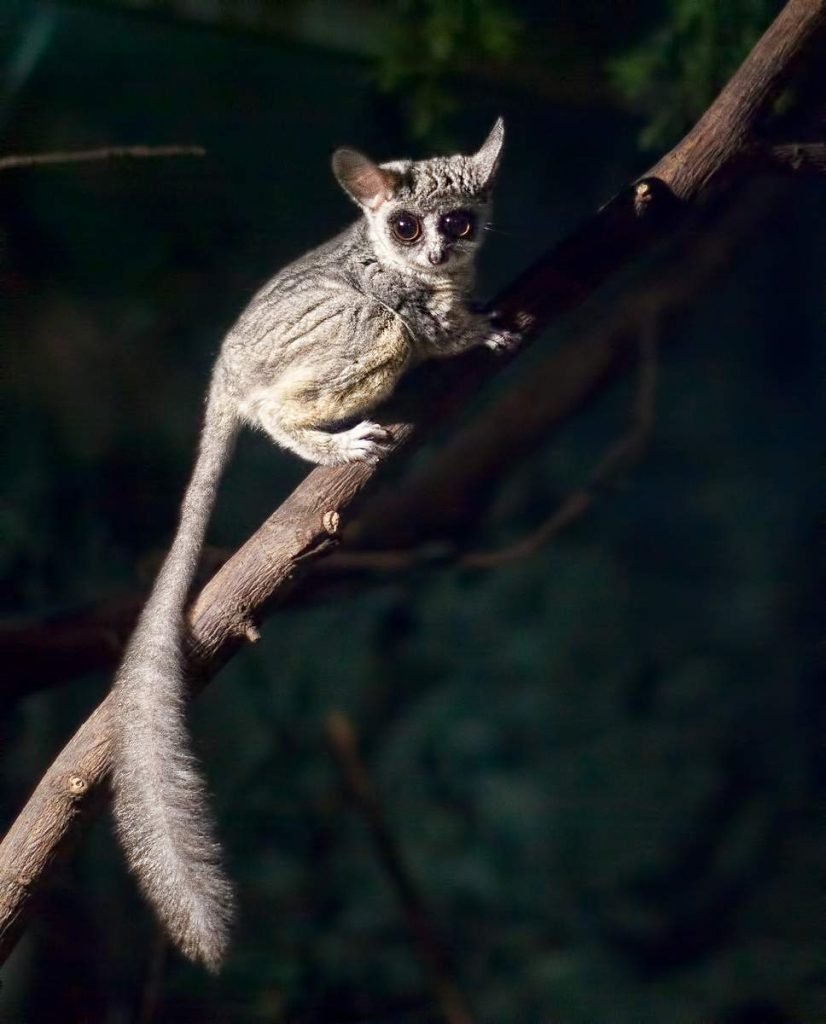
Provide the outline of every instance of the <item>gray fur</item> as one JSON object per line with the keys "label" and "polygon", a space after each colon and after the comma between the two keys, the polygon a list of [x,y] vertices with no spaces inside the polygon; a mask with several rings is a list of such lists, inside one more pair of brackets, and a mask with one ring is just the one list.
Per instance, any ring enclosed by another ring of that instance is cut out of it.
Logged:
{"label": "gray fur", "polygon": [[[131,869],[170,937],[186,955],[216,971],[224,957],[233,913],[232,887],[224,875],[205,790],[187,736],[183,671],[183,613],[221,476],[242,423],[263,430],[278,444],[317,464],[380,459],[388,437],[382,427],[362,417],[389,396],[406,368],[425,359],[452,355],[480,343],[499,349],[515,342],[513,334],[493,329],[488,318],[469,309],[475,255],[480,243],[503,139],[501,118],[477,154],[376,164],[354,150],[337,150],[332,167],[342,186],[361,207],[364,216],[344,232],[282,270],[258,292],[226,337],[213,371],[198,458],[183,501],[178,530],[114,681],[114,809],[117,831]],[[478,225],[472,239],[445,238],[439,227],[442,214],[458,209],[474,212]],[[418,217],[422,235],[413,245],[398,242],[388,222],[401,210]]]}

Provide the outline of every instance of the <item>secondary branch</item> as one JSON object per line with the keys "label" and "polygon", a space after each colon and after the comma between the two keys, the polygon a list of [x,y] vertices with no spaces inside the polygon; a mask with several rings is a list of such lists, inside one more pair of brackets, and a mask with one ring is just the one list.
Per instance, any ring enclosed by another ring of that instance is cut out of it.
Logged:
{"label": "secondary branch", "polygon": [[206,151],[203,147],[195,145],[174,145],[158,146],[133,145],[129,146],[114,146],[75,151],[59,151],[36,154],[11,154],[0,157],[0,172],[13,169],[107,161],[115,159],[141,159],[164,158],[182,156],[204,156]]}

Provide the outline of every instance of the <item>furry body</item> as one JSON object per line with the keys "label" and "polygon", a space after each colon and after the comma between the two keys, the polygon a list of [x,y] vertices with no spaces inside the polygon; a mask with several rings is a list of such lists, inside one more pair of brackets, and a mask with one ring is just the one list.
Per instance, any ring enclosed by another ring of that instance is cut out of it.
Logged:
{"label": "furry body", "polygon": [[475,255],[504,136],[500,120],[476,155],[377,164],[351,150],[338,150],[332,165],[341,184],[362,209],[363,217],[343,233],[283,269],[258,292],[226,337],[213,370],[197,461],[183,500],[178,531],[132,637],[114,683],[114,809],[117,831],[130,867],[169,935],[185,954],[215,970],[224,956],[233,910],[232,889],[222,869],[204,785],[191,752],[184,714],[183,613],[222,473],[243,424],[265,431],[275,442],[314,463],[329,464],[380,458],[388,436],[382,427],[362,418],[390,395],[404,371],[424,359],[448,356],[479,344],[501,349],[516,340],[469,307]]}

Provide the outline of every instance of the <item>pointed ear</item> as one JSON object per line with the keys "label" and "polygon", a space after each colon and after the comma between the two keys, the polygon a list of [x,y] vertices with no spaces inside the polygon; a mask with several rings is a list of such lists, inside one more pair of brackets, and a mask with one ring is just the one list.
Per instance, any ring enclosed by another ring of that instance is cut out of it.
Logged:
{"label": "pointed ear", "polygon": [[472,158],[476,166],[479,179],[482,190],[488,189],[492,184],[499,165],[504,138],[504,122],[500,116],[494,124],[488,136],[476,154]]}
{"label": "pointed ear", "polygon": [[352,149],[340,148],[335,151],[332,158],[332,169],[339,183],[356,203],[371,210],[376,210],[392,195],[397,183],[396,174],[378,166],[366,156]]}

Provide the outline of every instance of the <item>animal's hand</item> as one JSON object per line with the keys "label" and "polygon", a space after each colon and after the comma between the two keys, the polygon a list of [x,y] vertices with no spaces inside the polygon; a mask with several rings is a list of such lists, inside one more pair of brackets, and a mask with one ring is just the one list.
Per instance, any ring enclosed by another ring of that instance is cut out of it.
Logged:
{"label": "animal's hand", "polygon": [[492,324],[492,329],[485,338],[483,344],[488,348],[497,353],[506,353],[515,350],[521,343],[523,339],[521,333],[517,331],[508,329],[498,326]]}

